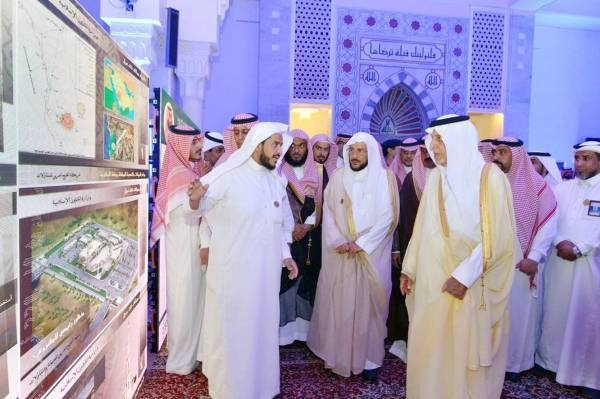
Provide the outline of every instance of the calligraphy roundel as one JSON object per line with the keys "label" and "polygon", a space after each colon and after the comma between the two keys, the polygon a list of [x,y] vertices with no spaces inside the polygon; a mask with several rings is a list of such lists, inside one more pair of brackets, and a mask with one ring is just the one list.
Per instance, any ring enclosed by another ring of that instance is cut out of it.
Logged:
{"label": "calligraphy roundel", "polygon": [[380,99],[374,109],[371,117],[370,126],[370,132],[379,135],[418,135],[422,133],[427,125],[427,120],[422,109],[422,105],[412,90],[402,83],[390,88]]}

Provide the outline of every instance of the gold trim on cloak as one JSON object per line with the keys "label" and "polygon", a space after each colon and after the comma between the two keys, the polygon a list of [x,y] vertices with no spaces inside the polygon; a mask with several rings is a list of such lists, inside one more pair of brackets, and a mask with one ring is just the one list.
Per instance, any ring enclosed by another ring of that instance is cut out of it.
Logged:
{"label": "gold trim on cloak", "polygon": [[[366,271],[377,309],[384,309],[386,305],[386,295],[384,287],[379,283],[377,275],[373,267],[370,263],[366,252],[360,251],[355,255],[358,264]],[[393,211],[392,222],[386,234],[386,237],[393,233],[397,224],[399,214],[397,188],[395,181],[395,177],[392,172],[387,171],[388,189],[391,196],[392,207]],[[350,197],[344,189],[344,194],[343,205],[345,209],[346,217],[350,238],[353,242],[358,239],[352,211],[352,202]]]}
{"label": "gold trim on cloak", "polygon": [[[482,241],[482,252],[483,264],[482,273],[480,278],[481,290],[481,300],[479,310],[486,311],[485,294],[485,275],[492,269],[489,269],[489,263],[492,257],[491,232],[491,227],[489,218],[488,189],[489,174],[492,167],[492,163],[486,163],[483,168],[480,179],[480,225]],[[443,194],[442,181],[443,177],[440,175],[438,182],[438,205],[442,230],[445,237],[449,238],[449,227],[445,207]]]}
{"label": "gold trim on cloak", "polygon": [[490,261],[492,256],[491,251],[492,251],[491,238],[492,235],[489,217],[488,188],[489,175],[492,165],[491,163],[486,163],[482,171],[480,181],[480,225],[482,241],[482,249],[483,267],[480,281],[481,287],[481,300],[479,310],[486,311],[485,294],[485,276],[488,271]]}

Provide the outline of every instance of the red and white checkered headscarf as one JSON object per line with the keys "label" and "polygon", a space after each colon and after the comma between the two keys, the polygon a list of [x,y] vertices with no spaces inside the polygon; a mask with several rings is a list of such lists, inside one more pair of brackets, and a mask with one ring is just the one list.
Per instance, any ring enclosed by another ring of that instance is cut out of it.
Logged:
{"label": "red and white checkered headscarf", "polygon": [[258,118],[255,114],[247,113],[242,113],[233,117],[229,126],[223,131],[223,143],[225,151],[218,160],[215,166],[222,164],[228,159],[231,154],[232,154],[239,149],[235,141],[234,132],[234,127],[249,129],[259,122]]}
{"label": "red and white checkered headscarf", "polygon": [[319,176],[317,168],[317,164],[314,160],[312,150],[307,133],[299,129],[294,129],[288,134],[294,139],[298,138],[306,141],[307,151],[307,155],[306,160],[303,166],[304,175],[302,179],[298,178],[291,165],[284,159],[281,165],[280,174],[287,179],[288,183],[299,200],[303,203],[306,195],[308,195],[310,191],[314,192],[313,196],[319,217],[322,203],[323,181]]}
{"label": "red and white checkered headscarf", "polygon": [[[511,186],[517,227],[517,234],[525,259],[529,253],[534,238],[541,227],[550,219],[557,209],[557,200],[544,179],[535,170],[522,143],[517,146],[509,146],[512,156],[512,164],[507,176]],[[519,143],[518,139],[511,137],[502,137],[493,141],[494,148],[507,143]]]}
{"label": "red and white checkered headscarf", "polygon": [[[427,173],[427,169],[424,165],[421,155],[421,151],[419,149],[415,155],[413,159],[412,177],[415,190],[415,192],[420,200],[426,181]],[[425,147],[424,142],[420,147]]]}
{"label": "red and white checkered headscarf", "polygon": [[190,183],[204,174],[203,165],[203,161],[189,162],[189,155],[192,142],[195,138],[204,140],[202,133],[200,132],[196,135],[173,133],[170,129],[165,127],[165,138],[167,142],[166,151],[160,170],[158,186],[153,213],[150,240],[151,248],[164,233],[166,228],[169,223],[169,212],[178,206],[188,201],[187,188]]}
{"label": "red and white checkered headscarf", "polygon": [[493,143],[494,139],[485,139],[480,141],[478,145],[478,149],[482,155],[485,162],[492,162],[493,160],[493,156],[492,151],[494,147]]}
{"label": "red and white checkered headscarf", "polygon": [[314,145],[318,142],[327,142],[330,146],[329,155],[324,164],[326,170],[329,176],[330,176],[337,167],[337,161],[338,155],[337,157],[338,149],[337,144],[328,136],[324,134],[319,134],[314,136],[310,140],[310,144],[311,152]]}
{"label": "red and white checkered headscarf", "polygon": [[[392,162],[389,166],[389,169],[395,173],[399,180],[401,185],[404,181],[404,180],[408,174],[406,170],[405,166],[400,158],[399,151],[395,156]],[[418,141],[414,138],[410,137],[403,140],[401,144],[397,147],[401,150],[409,151],[410,152],[417,151],[418,147]]]}

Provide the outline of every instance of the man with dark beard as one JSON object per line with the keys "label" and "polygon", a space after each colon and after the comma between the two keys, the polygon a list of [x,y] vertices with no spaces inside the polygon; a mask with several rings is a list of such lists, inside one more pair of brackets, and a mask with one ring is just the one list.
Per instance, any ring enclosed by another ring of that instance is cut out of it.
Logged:
{"label": "man with dark beard", "polygon": [[210,397],[216,399],[234,398],[239,399],[272,398],[280,393],[278,332],[279,310],[278,295],[282,265],[291,271],[290,278],[296,278],[297,267],[290,255],[288,243],[291,239],[291,217],[285,188],[276,169],[291,140],[287,133],[287,125],[273,122],[263,122],[252,127],[241,147],[224,163],[198,181],[194,181],[188,188],[189,204],[201,214],[209,214],[214,224],[206,281],[206,302],[200,346],[202,355],[202,373],[207,377]]}
{"label": "man with dark beard", "polygon": [[521,140],[513,137],[501,137],[493,141],[493,161],[506,174],[511,186],[518,239],[524,256],[515,264],[518,271],[515,275],[509,301],[510,315],[510,329],[506,378],[514,383],[520,381],[522,373],[534,367],[534,357],[537,346],[540,317],[539,313],[541,297],[538,293],[537,287],[542,287],[541,280],[544,261],[557,231],[558,215],[556,198],[547,183],[536,171],[531,163]]}
{"label": "man with dark beard", "polygon": [[574,167],[577,178],[559,184],[556,189],[556,195],[560,212],[557,234],[553,241],[553,249],[544,272],[544,312],[540,341],[536,355],[536,363],[549,371],[556,373],[556,381],[561,384],[580,387],[580,392],[587,397],[596,399],[600,397],[600,178],[600,141],[589,140],[574,146]]}
{"label": "man with dark beard", "polygon": [[280,294],[280,345],[287,345],[297,340],[306,341],[309,323],[311,318],[318,275],[320,268],[320,260],[311,255],[314,228],[320,225],[323,184],[323,175],[319,173],[306,132],[299,130],[294,130],[289,133],[293,139],[292,143],[285,155],[280,171],[281,175],[287,179],[287,193],[294,220],[294,228],[292,234],[291,254],[299,268],[299,278],[295,280],[289,280],[287,270],[282,271]]}
{"label": "man with dark beard", "polygon": [[363,372],[364,377],[371,382],[377,379],[377,368],[382,366],[385,352],[384,345],[391,281],[391,258],[392,236],[398,220],[398,190],[394,173],[383,167],[380,146],[371,134],[358,132],[346,144],[344,154],[344,166],[333,173],[324,194],[323,209],[323,265],[318,283],[314,310],[307,343],[310,349],[325,362],[325,366],[335,373],[346,377]]}

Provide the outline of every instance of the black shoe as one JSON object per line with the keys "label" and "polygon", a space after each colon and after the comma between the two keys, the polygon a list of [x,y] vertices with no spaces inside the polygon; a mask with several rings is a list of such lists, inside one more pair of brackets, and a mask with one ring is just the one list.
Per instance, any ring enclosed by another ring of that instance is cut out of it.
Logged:
{"label": "black shoe", "polygon": [[507,372],[506,372],[505,376],[505,380],[507,380],[514,383],[519,383],[521,380],[521,373]]}
{"label": "black shoe", "polygon": [[533,368],[529,371],[537,377],[550,379],[548,380],[552,381],[555,381],[556,377],[556,373],[553,372],[542,367],[537,364],[535,364]]}
{"label": "black shoe", "polygon": [[378,378],[378,372],[379,368],[375,368],[377,369],[373,369],[365,370],[363,371],[362,375],[365,380],[369,382],[377,382]]}

